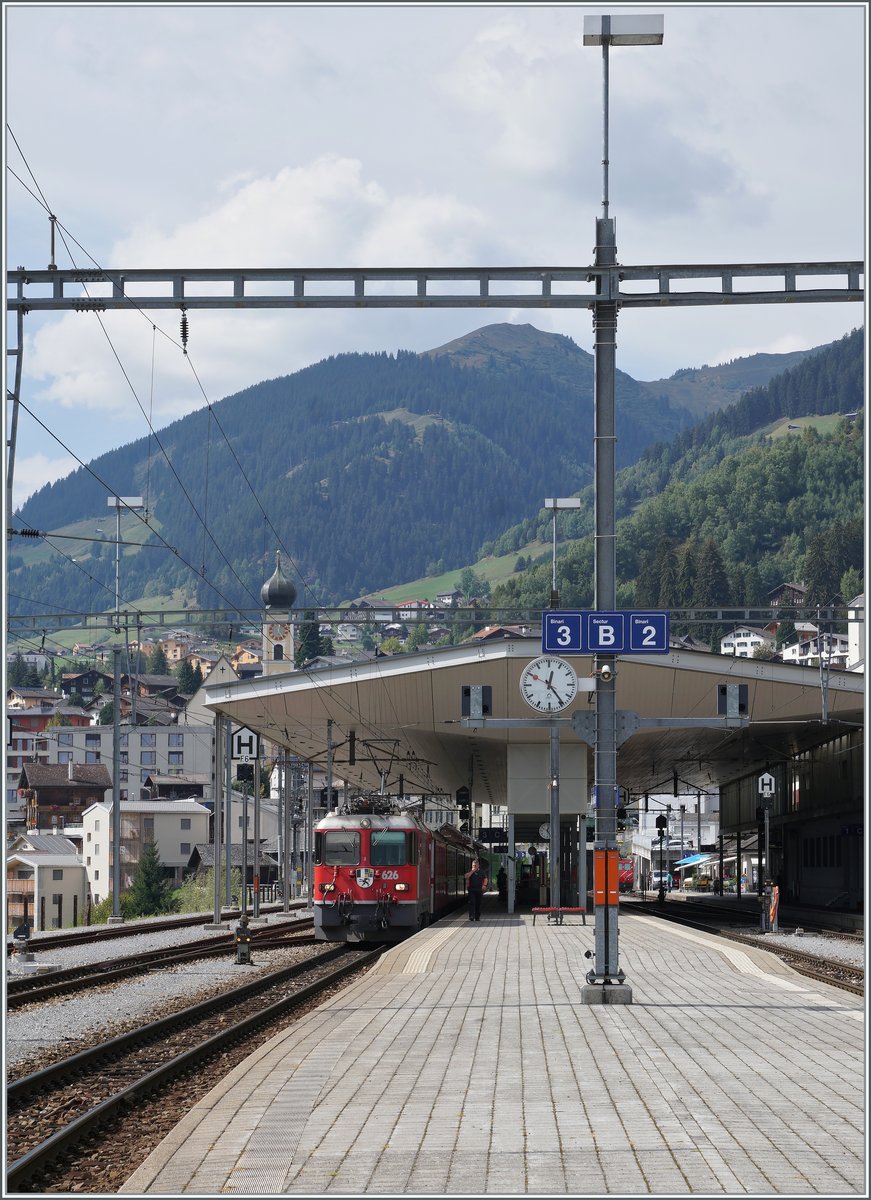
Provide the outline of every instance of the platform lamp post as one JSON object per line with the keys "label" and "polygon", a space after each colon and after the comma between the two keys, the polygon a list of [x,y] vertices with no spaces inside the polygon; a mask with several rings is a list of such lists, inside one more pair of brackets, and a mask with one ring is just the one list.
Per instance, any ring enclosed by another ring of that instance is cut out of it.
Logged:
{"label": "platform lamp post", "polygon": [[[111,922],[121,922],[120,905],[121,877],[121,824],[120,791],[120,646],[116,640],[113,646],[113,749],[112,794],[113,898]],[[121,631],[120,616],[120,572],[121,516],[122,509],[139,510],[144,509],[144,500],[138,496],[131,497],[109,496],[107,503],[109,508],[114,508],[116,513],[115,605],[114,616],[114,632],[117,638]]]}
{"label": "platform lamp post", "polygon": [[556,610],[559,606],[559,598],[556,573],[557,543],[556,516],[558,510],[580,509],[581,505],[580,497],[571,497],[569,498],[545,498],[543,507],[552,511],[553,519],[552,587],[550,601],[550,607]]}
{"label": "platform lamp post", "polygon": [[[583,45],[602,47],[603,79],[603,178],[602,217],[596,220],[595,265],[604,269],[597,277],[597,292],[593,303],[595,432],[594,437],[595,541],[595,609],[611,612],[616,608],[615,445],[615,394],[617,303],[613,298],[619,291],[615,223],[609,214],[609,51],[611,46],[657,45],[663,42],[663,17],[659,15],[600,15],[584,17]],[[616,686],[613,668],[602,675],[599,655],[596,661],[596,719],[595,742],[596,851],[604,851],[606,864],[617,847],[616,829],[617,789],[616,768],[617,740]],[[631,989],[626,985],[618,962],[617,909],[609,901],[607,887],[602,902],[595,905],[595,965],[587,976],[588,987],[582,993],[585,1003],[631,1003]]]}

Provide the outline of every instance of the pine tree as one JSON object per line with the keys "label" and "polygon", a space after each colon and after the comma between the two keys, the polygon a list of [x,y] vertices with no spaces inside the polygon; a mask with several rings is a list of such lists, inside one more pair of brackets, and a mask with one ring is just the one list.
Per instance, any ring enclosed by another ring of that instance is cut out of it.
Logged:
{"label": "pine tree", "polygon": [[149,656],[147,662],[147,673],[154,675],[165,675],[169,673],[169,665],[161,643],[157,643],[154,649]]}
{"label": "pine tree", "polygon": [[157,845],[153,843],[148,843],[142,853],[128,894],[129,916],[143,916],[156,915],[173,910],[169,895],[171,885],[164,879],[164,870]]}
{"label": "pine tree", "polygon": [[[698,554],[695,604],[701,608],[715,608],[728,605],[729,599],[728,580],[722,557],[716,542],[711,538],[705,541]],[[719,641],[725,629],[719,622],[700,627],[698,637],[709,639],[712,649],[719,649]]]}
{"label": "pine tree", "polygon": [[185,659],[180,662],[176,670],[176,674],[179,690],[185,695],[193,695],[197,688],[194,670],[189,661]]}
{"label": "pine tree", "polygon": [[299,627],[299,633],[294,658],[294,666],[298,669],[302,667],[304,663],[321,653],[318,623],[315,619],[315,613],[309,610],[305,613],[305,618]]}

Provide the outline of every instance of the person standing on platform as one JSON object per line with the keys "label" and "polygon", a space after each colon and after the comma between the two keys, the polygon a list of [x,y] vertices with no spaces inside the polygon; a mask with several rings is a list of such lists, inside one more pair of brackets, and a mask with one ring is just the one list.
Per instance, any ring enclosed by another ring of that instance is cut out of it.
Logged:
{"label": "person standing on platform", "polygon": [[485,870],[480,865],[477,859],[472,862],[471,869],[464,876],[468,893],[469,915],[469,921],[480,921],[481,901],[483,893],[487,888],[489,880]]}
{"label": "person standing on platform", "polygon": [[503,903],[507,901],[507,874],[504,865],[500,865],[497,877],[497,888],[500,899]]}

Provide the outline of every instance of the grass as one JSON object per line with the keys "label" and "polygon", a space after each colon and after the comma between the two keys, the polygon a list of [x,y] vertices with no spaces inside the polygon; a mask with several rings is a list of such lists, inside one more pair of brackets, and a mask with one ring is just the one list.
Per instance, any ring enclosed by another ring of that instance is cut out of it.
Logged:
{"label": "grass", "polygon": [[[843,417],[840,413],[821,416],[814,415],[792,418],[785,418],[774,423],[764,432],[773,439],[778,439],[789,435],[798,436],[804,429],[812,427],[816,429],[820,435],[834,434]],[[798,428],[788,428],[794,425]]]}
{"label": "grass", "polygon": [[[456,590],[463,568],[458,568],[436,576],[427,576],[367,595],[363,598],[375,605],[385,604],[390,605],[413,599],[436,601],[437,594]],[[514,567],[519,556],[535,558],[544,553],[550,553],[552,548],[549,543],[533,542],[511,553],[497,557],[489,556],[471,565],[476,574],[488,581],[493,587],[514,575]]]}

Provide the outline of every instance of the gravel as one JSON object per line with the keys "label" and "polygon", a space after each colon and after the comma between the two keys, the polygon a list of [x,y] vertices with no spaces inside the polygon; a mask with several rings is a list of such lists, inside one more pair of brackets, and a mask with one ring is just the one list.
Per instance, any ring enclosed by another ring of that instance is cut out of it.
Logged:
{"label": "gravel", "polygon": [[[280,951],[259,951],[253,948],[254,967],[237,965],[232,957],[203,959],[88,990],[5,1014],[5,1052],[8,1067],[33,1059],[43,1060],[47,1051],[53,1059],[74,1052],[83,1040],[92,1042],[95,1031],[107,1039],[150,1016],[155,1019],[170,1007],[183,1007],[213,992],[237,986],[255,973],[273,968]],[[64,968],[131,955],[147,949],[167,948],[227,932],[204,930],[200,925],[128,936],[113,943],[106,942],[52,949],[39,953],[38,940],[31,943],[35,961]],[[12,959],[8,959],[7,973],[11,977],[25,973]],[[310,911],[294,910],[292,918],[310,916]],[[251,922],[254,929],[262,927],[262,922]],[[266,924],[277,929],[275,918]]]}
{"label": "gravel", "polygon": [[865,966],[865,941],[806,933],[798,934],[790,932],[767,933],[755,935],[744,926],[731,926],[731,931],[747,936],[755,937],[761,947],[773,945],[835,960],[853,966]]}

